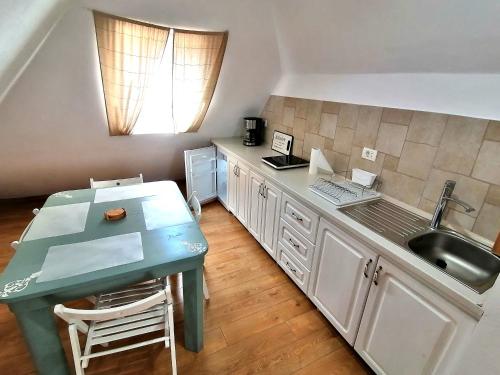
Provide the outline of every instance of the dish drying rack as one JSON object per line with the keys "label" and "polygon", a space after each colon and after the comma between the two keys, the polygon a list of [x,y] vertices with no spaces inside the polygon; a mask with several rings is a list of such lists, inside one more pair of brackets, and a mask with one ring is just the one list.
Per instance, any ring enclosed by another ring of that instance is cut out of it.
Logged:
{"label": "dish drying rack", "polygon": [[381,193],[350,181],[342,181],[336,182],[330,181],[321,177],[308,187],[313,192],[339,207],[355,204],[380,198]]}

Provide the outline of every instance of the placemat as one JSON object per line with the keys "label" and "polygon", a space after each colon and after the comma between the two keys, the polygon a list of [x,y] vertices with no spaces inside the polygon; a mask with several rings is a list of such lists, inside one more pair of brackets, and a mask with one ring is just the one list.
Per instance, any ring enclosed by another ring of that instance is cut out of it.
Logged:
{"label": "placemat", "polygon": [[50,247],[47,254],[41,269],[41,273],[36,282],[45,282],[74,276],[118,266],[140,261],[144,259],[141,235],[140,232],[136,232],[127,234],[103,238],[84,242],[54,246]]}

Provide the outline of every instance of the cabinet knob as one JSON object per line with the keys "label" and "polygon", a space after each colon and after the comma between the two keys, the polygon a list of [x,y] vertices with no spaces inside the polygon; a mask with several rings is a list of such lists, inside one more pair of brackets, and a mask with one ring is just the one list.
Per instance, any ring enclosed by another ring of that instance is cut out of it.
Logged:
{"label": "cabinet knob", "polygon": [[292,238],[289,238],[288,240],[290,244],[294,247],[298,249],[299,248],[301,247],[293,241]]}
{"label": "cabinet knob", "polygon": [[295,274],[297,273],[297,270],[291,266],[289,262],[287,260],[286,264],[287,266],[290,270],[291,271]]}
{"label": "cabinet knob", "polygon": [[364,267],[364,269],[363,273],[366,279],[367,277],[368,279],[368,272],[370,264],[374,261],[371,259],[369,259],[366,263]]}
{"label": "cabinet knob", "polygon": [[376,270],[374,274],[373,281],[374,285],[378,286],[378,281],[380,274],[382,270],[382,266],[379,266],[377,270]]}
{"label": "cabinet knob", "polygon": [[292,211],[291,214],[292,217],[296,220],[300,222],[303,222],[303,219],[296,214],[294,214],[296,213]]}

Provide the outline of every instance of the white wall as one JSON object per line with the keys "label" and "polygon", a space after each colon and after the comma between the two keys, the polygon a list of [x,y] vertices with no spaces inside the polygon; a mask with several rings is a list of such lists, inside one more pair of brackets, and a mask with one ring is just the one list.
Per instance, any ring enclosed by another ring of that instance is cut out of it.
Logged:
{"label": "white wall", "polygon": [[331,74],[327,75],[315,74],[283,74],[279,82],[273,90],[273,94],[277,95],[360,104],[453,114],[480,118],[500,120],[500,74],[458,74],[420,73],[418,74]]}
{"label": "white wall", "polygon": [[135,1],[131,0],[110,0],[105,2],[85,1],[85,6],[120,15],[165,25],[197,29],[229,30],[229,40],[217,88],[203,126],[197,134],[163,135],[140,135],[124,137],[110,137],[108,133],[100,79],[93,21],[90,10],[79,6],[69,11],[58,24],[33,60],[0,105],[0,198],[43,194],[65,189],[86,187],[90,176],[98,178],[124,177],[142,172],[146,180],[183,178],[183,150],[207,145],[211,137],[241,134],[242,116],[259,113],[280,73],[279,59],[270,12],[265,1],[245,0],[241,1],[217,0],[164,1],[160,0]]}
{"label": "white wall", "polygon": [[5,94],[21,73],[49,32],[54,24],[69,6],[69,0],[1,0],[0,9],[0,102]]}
{"label": "white wall", "polygon": [[282,68],[284,73],[273,94],[280,95],[439,112],[494,119],[500,119],[500,66],[500,2],[493,0],[474,2],[467,0],[405,0],[352,1],[332,0],[273,0],[273,10],[280,50]]}

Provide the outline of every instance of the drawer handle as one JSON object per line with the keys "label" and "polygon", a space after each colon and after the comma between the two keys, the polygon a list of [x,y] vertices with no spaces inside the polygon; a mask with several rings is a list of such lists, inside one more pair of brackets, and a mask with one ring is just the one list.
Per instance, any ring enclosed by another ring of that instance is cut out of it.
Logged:
{"label": "drawer handle", "polygon": [[293,238],[289,238],[288,240],[290,244],[294,247],[298,249],[300,248],[300,245],[299,245],[295,243],[294,242],[292,239]]}
{"label": "drawer handle", "polygon": [[286,265],[290,270],[291,271],[295,274],[297,274],[297,270],[291,266],[289,262],[287,261],[286,260]]}
{"label": "drawer handle", "polygon": [[368,272],[370,264],[373,262],[372,259],[369,259],[365,265],[364,267],[364,271],[363,273],[366,279],[367,277],[368,279]]}
{"label": "drawer handle", "polygon": [[303,219],[295,214],[296,213],[292,211],[291,214],[292,217],[296,220],[300,222],[303,222]]}
{"label": "drawer handle", "polygon": [[374,274],[373,281],[374,285],[378,286],[378,279],[380,275],[380,273],[382,270],[382,266],[379,266],[377,270],[376,270]]}

